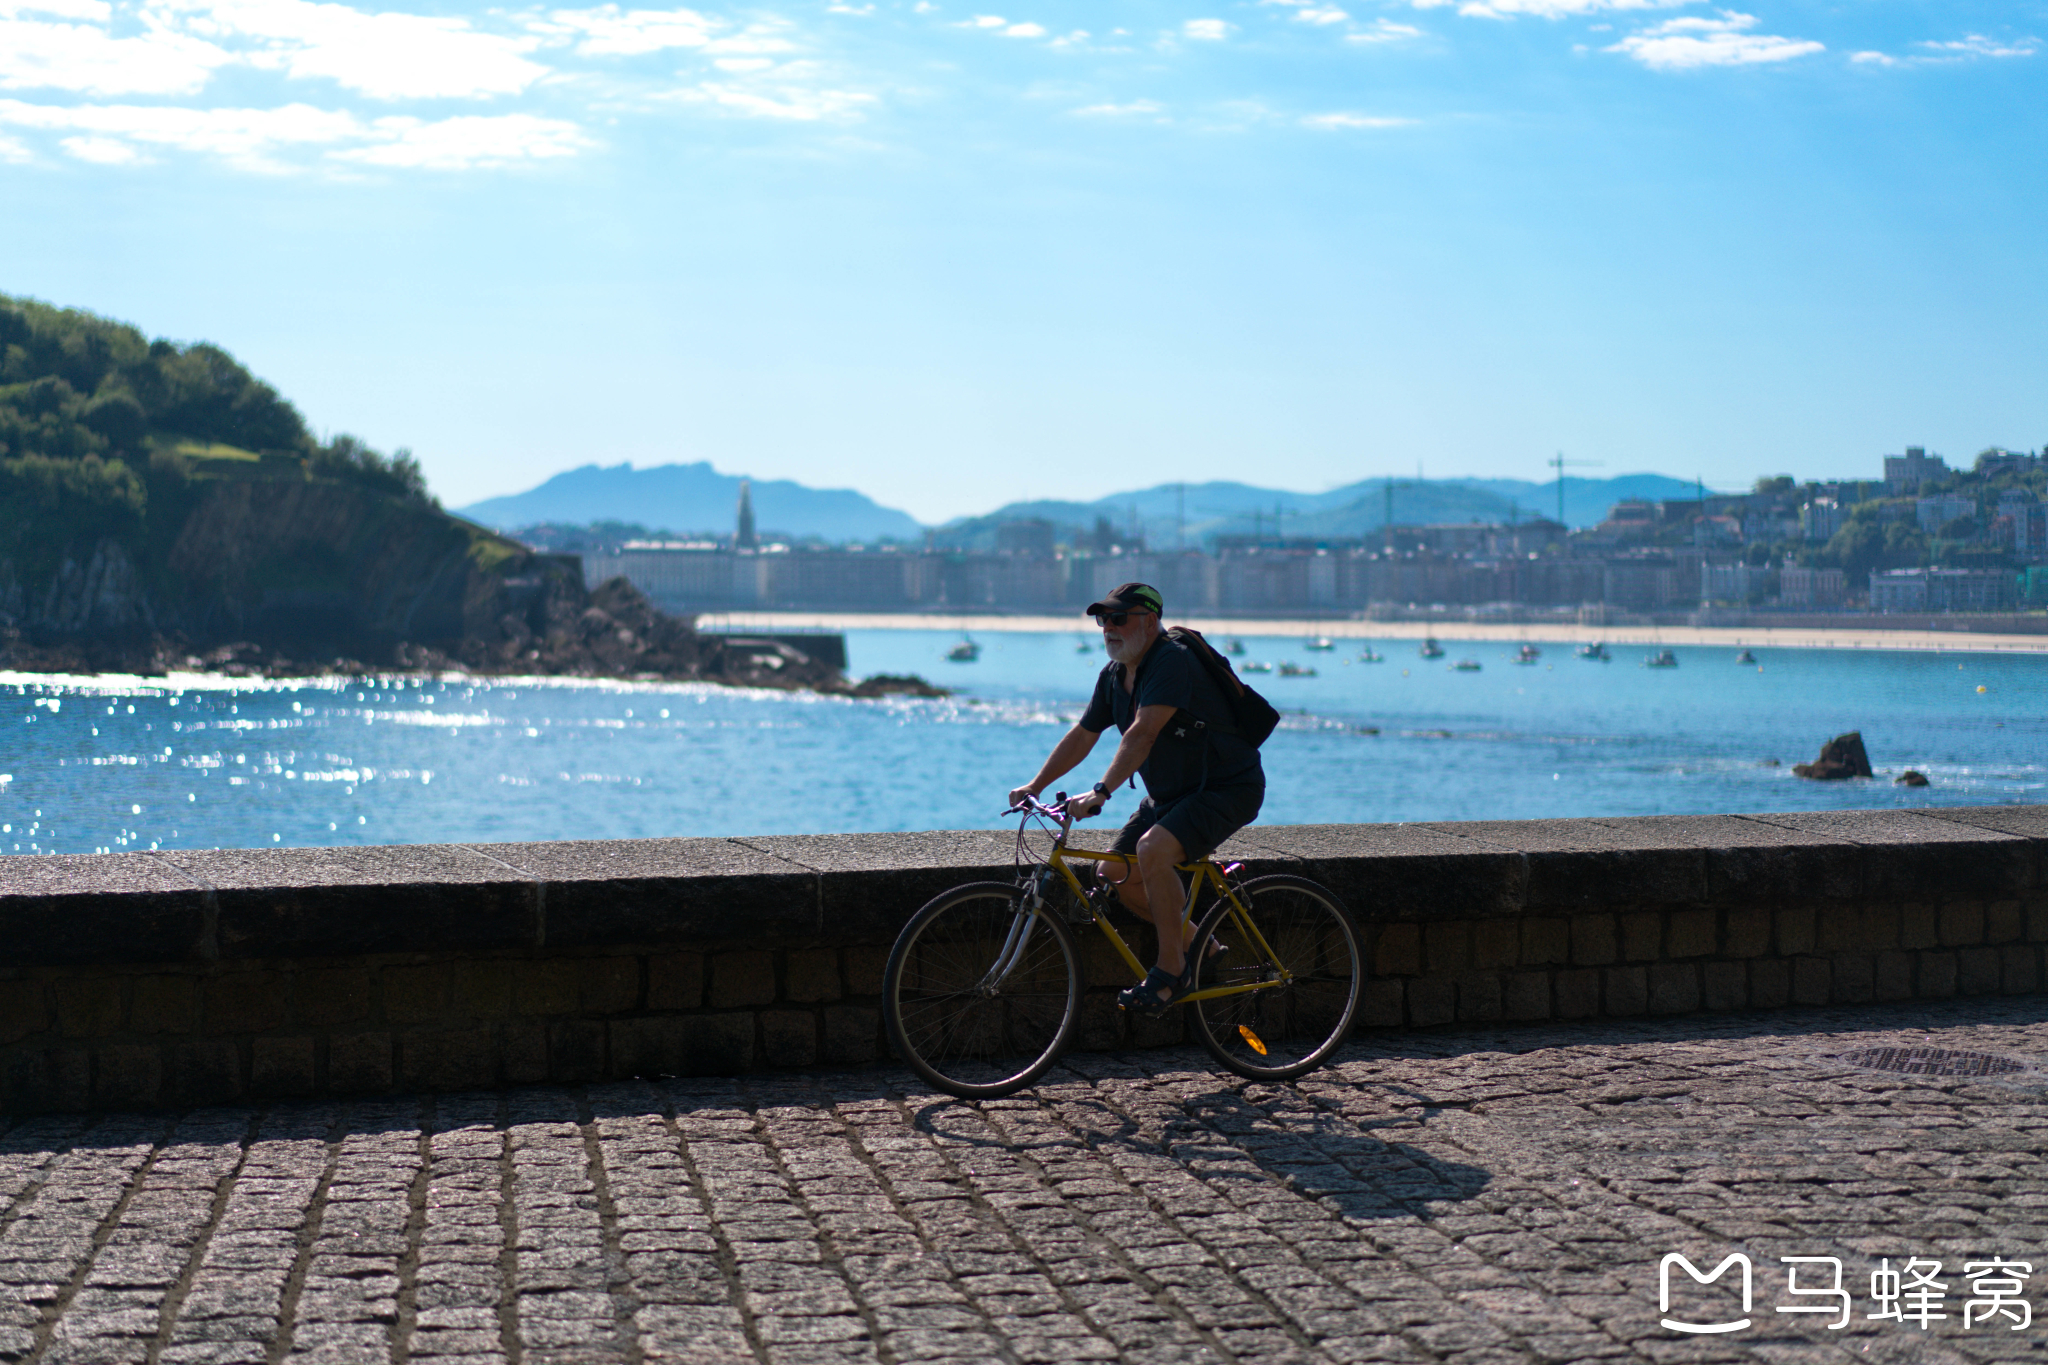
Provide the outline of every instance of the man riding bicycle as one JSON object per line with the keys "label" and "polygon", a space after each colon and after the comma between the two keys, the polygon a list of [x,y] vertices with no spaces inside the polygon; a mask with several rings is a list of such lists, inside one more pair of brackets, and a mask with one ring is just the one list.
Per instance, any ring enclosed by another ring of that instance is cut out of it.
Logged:
{"label": "man riding bicycle", "polygon": [[1100,625],[1108,658],[1084,715],[1056,745],[1031,783],[1010,791],[1011,805],[1040,793],[1087,758],[1104,730],[1113,724],[1123,737],[1106,771],[1089,794],[1071,800],[1067,807],[1078,819],[1095,816],[1133,773],[1143,777],[1147,793],[1112,844],[1113,851],[1135,856],[1137,877],[1130,877],[1128,861],[1117,889],[1123,904],[1158,930],[1159,959],[1141,984],[1119,994],[1120,1007],[1154,1017],[1191,988],[1193,972],[1187,953],[1193,927],[1183,916],[1186,893],[1175,866],[1202,858],[1256,817],[1263,800],[1265,780],[1257,749],[1236,731],[1230,705],[1199,659],[1161,627],[1163,600],[1155,587],[1135,582],[1121,585],[1085,610]]}

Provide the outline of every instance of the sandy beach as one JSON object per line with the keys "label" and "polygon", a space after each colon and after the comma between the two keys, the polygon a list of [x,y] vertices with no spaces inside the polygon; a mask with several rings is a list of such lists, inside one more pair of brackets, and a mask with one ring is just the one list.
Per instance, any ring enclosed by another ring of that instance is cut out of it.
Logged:
{"label": "sandy beach", "polygon": [[[1347,619],[1305,620],[1218,619],[1198,616],[1168,619],[1214,636],[1327,637],[1334,639],[1467,641],[1575,645],[1600,641],[1612,647],[1700,646],[1918,651],[1950,653],[2048,653],[2048,636],[1910,630],[1649,626],[1583,626],[1560,623],[1521,624],[1396,622]],[[698,618],[699,629],[724,631],[881,630],[926,630],[966,633],[1031,632],[1083,632],[1092,628],[1082,615],[1017,615],[765,612],[707,614]]]}

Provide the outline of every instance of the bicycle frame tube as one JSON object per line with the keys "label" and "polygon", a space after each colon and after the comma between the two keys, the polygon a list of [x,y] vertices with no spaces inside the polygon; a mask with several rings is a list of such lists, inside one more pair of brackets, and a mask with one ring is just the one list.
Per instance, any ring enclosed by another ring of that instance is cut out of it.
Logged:
{"label": "bicycle frame tube", "polygon": [[[1231,905],[1231,920],[1268,963],[1275,963],[1275,955],[1215,863],[1207,860],[1177,866],[1177,871],[1192,875],[1187,904],[1183,910],[1183,921],[1191,919],[1194,907],[1204,884],[1211,884]],[[1125,854],[1066,848],[1061,841],[1050,850],[1048,862],[1064,876],[1074,894],[1085,901],[1085,890],[1067,863],[1070,858],[1101,863],[1114,862],[1129,866],[1132,860]],[[1188,1003],[1272,989],[1291,982],[1291,973],[1276,963],[1279,976],[1274,980],[1228,986],[1214,986],[1191,992],[1176,1003]],[[1095,914],[1094,922],[1132,972],[1141,981],[1147,971],[1106,916]]]}

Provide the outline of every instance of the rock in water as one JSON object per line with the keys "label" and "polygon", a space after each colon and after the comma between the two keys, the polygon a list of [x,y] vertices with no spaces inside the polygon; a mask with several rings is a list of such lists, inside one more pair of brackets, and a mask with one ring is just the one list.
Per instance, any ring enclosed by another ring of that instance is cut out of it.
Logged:
{"label": "rock in water", "polygon": [[1796,776],[1816,780],[1838,780],[1856,777],[1869,778],[1873,773],[1859,732],[1850,732],[1825,743],[1815,763],[1795,765],[1793,771]]}
{"label": "rock in water", "polygon": [[1929,778],[1918,770],[1908,769],[1894,779],[1895,784],[1911,787],[1925,787],[1931,784]]}

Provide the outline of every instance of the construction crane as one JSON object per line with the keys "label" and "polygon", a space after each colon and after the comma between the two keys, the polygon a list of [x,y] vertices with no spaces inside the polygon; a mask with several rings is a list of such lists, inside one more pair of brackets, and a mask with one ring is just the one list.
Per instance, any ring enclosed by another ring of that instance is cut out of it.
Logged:
{"label": "construction crane", "polygon": [[1557,480],[1558,522],[1561,527],[1567,526],[1564,511],[1564,470],[1568,467],[1598,467],[1602,462],[1590,461],[1569,460],[1560,452],[1553,458],[1544,463],[1557,470]]}
{"label": "construction crane", "polygon": [[1390,474],[1384,478],[1384,507],[1382,533],[1390,530],[1394,524],[1394,494],[1397,489],[1408,489],[1426,486],[1426,481],[1422,478],[1420,465],[1418,463],[1418,478],[1412,481],[1404,480],[1397,482]]}

